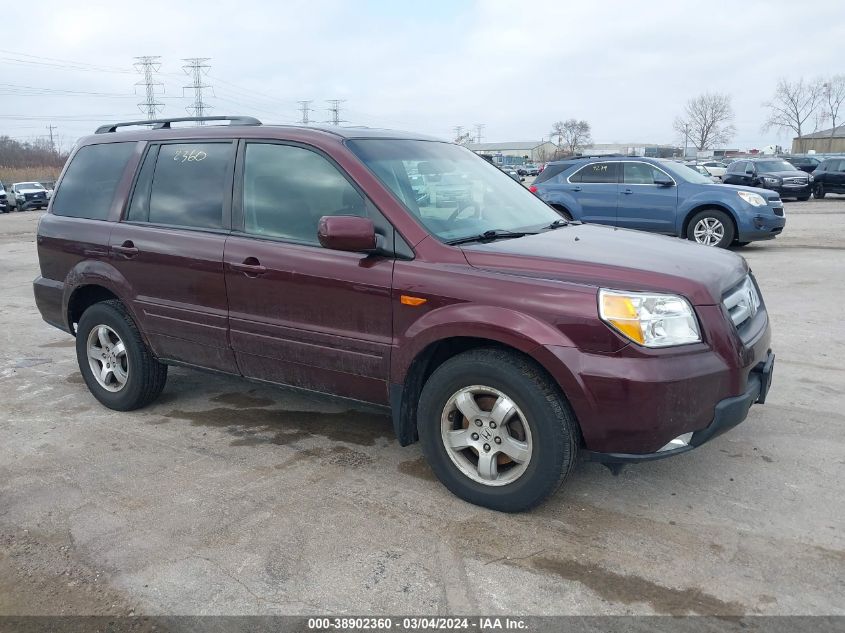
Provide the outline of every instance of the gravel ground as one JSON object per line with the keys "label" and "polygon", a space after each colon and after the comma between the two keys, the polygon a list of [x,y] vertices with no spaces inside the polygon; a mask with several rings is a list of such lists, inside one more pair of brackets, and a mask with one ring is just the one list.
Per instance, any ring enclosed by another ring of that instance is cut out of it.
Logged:
{"label": "gravel ground", "polygon": [[384,413],[323,398],[175,368],[161,400],[142,411],[120,414],[103,408],[88,393],[78,373],[71,338],[43,323],[33,303],[31,283],[38,271],[34,237],[39,212],[0,216],[0,395],[0,614],[296,614],[349,613],[676,614],[845,614],[845,505],[843,501],[845,462],[845,329],[841,302],[845,295],[845,196],[787,205],[788,226],[778,240],[741,249],[759,278],[773,322],[777,369],[768,404],[753,407],[747,422],[689,455],[626,469],[618,478],[596,464],[580,464],[563,490],[531,514],[503,515],[466,504],[449,494],[432,476],[417,446],[399,448]]}

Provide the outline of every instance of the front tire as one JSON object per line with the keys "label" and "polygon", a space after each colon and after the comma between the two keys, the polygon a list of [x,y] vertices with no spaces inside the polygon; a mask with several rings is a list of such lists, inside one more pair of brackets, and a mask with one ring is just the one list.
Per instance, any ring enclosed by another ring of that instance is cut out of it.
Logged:
{"label": "front tire", "polygon": [[111,300],[92,305],[83,314],[79,321],[76,336],[76,349],[79,368],[85,382],[94,397],[107,407],[119,411],[127,411],[141,408],[157,398],[165,386],[167,375],[167,366],[157,361],[143,340],[137,327],[121,301]]}
{"label": "front tire", "polygon": [[726,248],[733,242],[735,232],[732,219],[723,211],[716,209],[706,209],[694,215],[689,222],[687,230],[687,239],[706,246]]}
{"label": "front tire", "polygon": [[818,183],[813,191],[813,197],[817,199],[823,199],[826,194],[822,183]]}
{"label": "front tire", "polygon": [[479,349],[460,354],[446,361],[432,374],[424,386],[418,407],[418,431],[423,451],[434,473],[451,492],[470,503],[505,512],[524,511],[541,503],[561,485],[576,463],[579,440],[579,431],[574,416],[559,389],[533,361],[515,353],[496,349]]}

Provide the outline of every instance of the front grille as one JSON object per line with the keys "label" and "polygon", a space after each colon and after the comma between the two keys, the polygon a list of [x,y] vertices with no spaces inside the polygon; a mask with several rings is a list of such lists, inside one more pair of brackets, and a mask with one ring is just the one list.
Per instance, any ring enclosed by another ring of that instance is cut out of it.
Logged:
{"label": "front grille", "polygon": [[23,195],[26,201],[38,200],[46,198],[46,194],[42,192],[37,193],[27,193]]}
{"label": "front grille", "polygon": [[761,307],[761,302],[756,288],[750,277],[746,276],[739,284],[727,292],[723,299],[723,303],[734,325],[738,330],[755,316]]}
{"label": "front grille", "polygon": [[784,185],[788,185],[801,186],[808,184],[808,178],[804,177],[794,177],[792,178],[785,178],[783,181]]}

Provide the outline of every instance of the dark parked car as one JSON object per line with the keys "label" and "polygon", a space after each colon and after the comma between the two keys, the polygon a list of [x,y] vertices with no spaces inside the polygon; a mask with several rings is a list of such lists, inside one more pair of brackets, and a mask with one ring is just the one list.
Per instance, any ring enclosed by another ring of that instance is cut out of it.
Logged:
{"label": "dark parked car", "polygon": [[722,180],[726,184],[742,185],[763,188],[778,192],[782,198],[792,197],[802,201],[808,200],[812,190],[813,176],[798,169],[782,159],[764,158],[756,159],[743,159],[735,161],[729,165]]}
{"label": "dark parked car", "polygon": [[542,199],[568,217],[576,220],[683,237],[707,246],[724,247],[775,238],[785,226],[783,204],[778,194],[755,188],[714,184],[712,178],[671,160],[618,156],[613,158],[599,157],[571,159],[550,163],[529,188]]}
{"label": "dark parked car", "polygon": [[845,194],[845,156],[828,158],[822,162],[813,174],[814,178],[813,194],[815,198],[824,198],[827,193],[832,193]]}
{"label": "dark parked car", "polygon": [[785,156],[784,160],[800,170],[809,173],[813,173],[823,159],[818,157],[808,156]]}
{"label": "dark parked car", "polygon": [[[661,236],[570,222],[499,170],[463,147],[411,134],[368,129],[265,126],[250,117],[203,117],[231,125],[170,128],[170,121],[134,123],[155,128],[119,132],[130,123],[107,125],[77,143],[36,234],[41,275],[34,282],[35,301],[45,321],[75,336],[79,369],[90,392],[105,406],[125,412],[153,402],[164,389],[169,365],[183,365],[370,402],[389,410],[401,445],[418,441],[438,478],[462,499],[503,511],[525,510],[547,498],[571,472],[578,455],[612,465],[658,459],[690,451],[744,420],[752,403],[765,401],[773,370],[768,312],[745,260],[728,251],[717,251]],[[460,177],[468,194],[439,207],[419,192],[448,176]],[[231,425],[239,425],[240,412],[232,409]]]}

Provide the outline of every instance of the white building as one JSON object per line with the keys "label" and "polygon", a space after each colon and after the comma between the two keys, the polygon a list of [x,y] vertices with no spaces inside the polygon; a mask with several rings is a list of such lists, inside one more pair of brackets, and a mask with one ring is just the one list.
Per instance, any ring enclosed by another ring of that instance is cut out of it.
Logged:
{"label": "white building", "polygon": [[521,142],[472,143],[465,146],[479,155],[491,156],[496,163],[505,164],[516,164],[545,162],[551,160],[559,147],[553,143],[548,141],[527,141]]}

